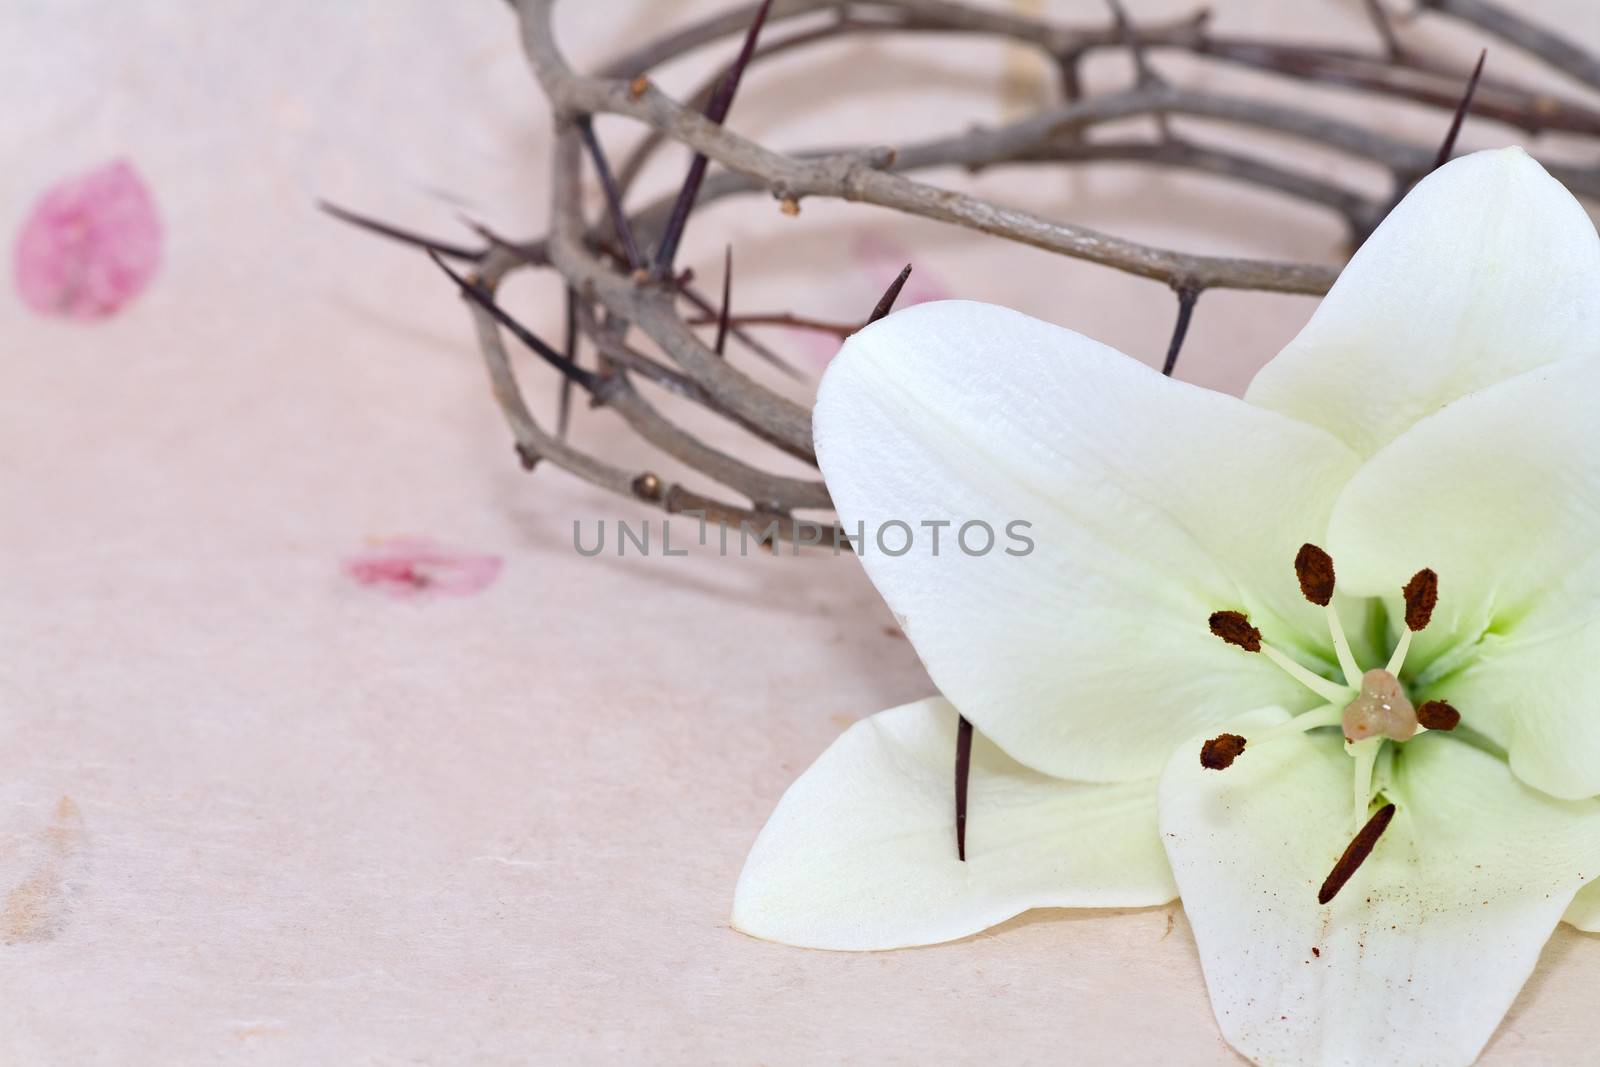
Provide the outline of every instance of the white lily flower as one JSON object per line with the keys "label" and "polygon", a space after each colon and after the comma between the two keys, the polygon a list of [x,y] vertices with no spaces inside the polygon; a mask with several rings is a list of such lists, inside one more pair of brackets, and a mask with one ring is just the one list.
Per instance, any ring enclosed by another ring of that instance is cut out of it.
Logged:
{"label": "white lily flower", "polygon": [[[927,535],[898,557],[867,548],[865,569],[898,617],[943,696],[881,713],[853,726],[788,790],[753,849],[736,891],[733,924],[756,937],[828,949],[888,948],[960,938],[1033,906],[1142,906],[1183,896],[1223,1035],[1258,1063],[1458,1064],[1473,1061],[1517,993],[1557,921],[1600,930],[1600,856],[1600,427],[1600,237],[1576,200],[1519,149],[1459,158],[1420,183],[1358,252],[1302,333],[1256,378],[1243,401],[1169,379],[1095,341],[996,306],[954,301],[910,307],[853,336],[824,379],[814,417],[819,460],[845,526],[950,521],[938,553]],[[977,727],[963,863],[951,832],[956,709]],[[967,555],[951,543],[961,523],[982,519],[995,529],[1029,520],[1032,553]]]}

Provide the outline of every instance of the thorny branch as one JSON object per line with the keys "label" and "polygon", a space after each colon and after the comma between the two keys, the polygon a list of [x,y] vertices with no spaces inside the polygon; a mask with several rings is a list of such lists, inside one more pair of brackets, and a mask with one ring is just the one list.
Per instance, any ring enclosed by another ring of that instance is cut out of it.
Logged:
{"label": "thorny branch", "polygon": [[[1212,32],[1207,12],[1166,22],[1139,22],[1116,0],[1096,25],[1070,25],[951,0],[761,0],[689,24],[586,75],[571,68],[552,33],[553,0],[509,0],[519,22],[522,44],[557,121],[556,145],[548,181],[552,226],[544,238],[513,242],[478,228],[484,248],[442,242],[326,204],[336,217],[471,268],[454,276],[473,318],[493,393],[526,467],[546,461],[602,488],[662,508],[791,540],[810,539],[795,511],[827,512],[830,502],[820,479],[780,475],[700,440],[655,406],[638,383],[696,404],[805,464],[814,465],[809,410],[746,373],[727,352],[728,340],[784,371],[789,365],[750,330],[776,324],[846,334],[888,312],[910,267],[867,315],[871,294],[837,322],[790,310],[739,312],[732,307],[730,247],[719,301],[712,301],[670,264],[698,205],[729,196],[765,192],[791,215],[807,197],[856,201],[977,231],[1162,282],[1178,297],[1178,316],[1162,371],[1172,373],[1197,300],[1207,288],[1321,294],[1336,276],[1336,266],[1190,254],[1163,249],[929,183],[912,175],[951,166],[975,173],[999,166],[1080,166],[1112,161],[1206,173],[1326,209],[1345,222],[1353,246],[1370,233],[1393,203],[1226,144],[1224,131],[1237,128],[1321,146],[1382,167],[1400,192],[1427,173],[1449,149],[1404,141],[1356,121],[1255,96],[1217,94],[1176,84],[1156,68],[1156,60],[1170,53],[1455,112],[1457,128],[1470,98],[1472,115],[1531,134],[1553,131],[1600,138],[1600,109],[1580,92],[1557,94],[1495,76],[1474,77],[1475,93],[1462,94],[1471,61],[1433,54],[1410,40],[1416,18],[1450,18],[1527,53],[1591,90],[1600,88],[1600,57],[1490,0],[1421,0],[1414,16],[1396,17],[1381,0],[1364,0],[1375,33],[1369,50],[1229,37]],[[884,35],[986,35],[1037,50],[1061,73],[1059,100],[1015,122],[914,143],[843,146],[804,152],[778,152],[721,125],[749,66],[839,39]],[[615,465],[571,446],[566,433],[568,404],[575,389],[657,450],[740,499],[726,500],[668,482],[657,472]],[[567,330],[559,350],[531,333],[497,302],[496,291],[510,271],[552,269],[564,280]],[[528,407],[502,335],[508,330],[558,372],[562,401],[556,433],[545,431]],[[736,35],[744,39],[737,59],[679,102],[648,80],[655,67]],[[679,191],[629,211],[625,202],[648,161],[668,143],[690,148],[695,162]],[[1085,95],[1078,71],[1086,55],[1120,49],[1132,59],[1135,78],[1123,88]],[[596,115],[619,116],[643,134],[615,168],[593,124]],[[1578,195],[1600,201],[1600,167],[1546,166]],[[1153,120],[1157,136],[1090,137],[1098,126],[1138,117]],[[585,184],[603,197],[605,214],[592,220],[584,213]],[[579,365],[580,347],[592,352],[593,370]]]}

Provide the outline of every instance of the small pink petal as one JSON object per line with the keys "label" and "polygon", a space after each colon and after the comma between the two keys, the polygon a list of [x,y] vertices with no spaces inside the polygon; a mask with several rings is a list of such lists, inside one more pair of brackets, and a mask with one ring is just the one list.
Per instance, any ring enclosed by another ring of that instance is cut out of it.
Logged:
{"label": "small pink petal", "polygon": [[788,348],[800,351],[809,359],[821,364],[829,363],[842,347],[843,341],[836,335],[817,330],[792,327],[783,327],[788,339]]}
{"label": "small pink petal", "polygon": [[895,305],[899,308],[929,301],[947,299],[954,295],[951,289],[917,262],[917,257],[901,245],[881,235],[869,231],[861,234],[853,241],[852,252],[855,260],[869,278],[882,289],[886,289],[907,263],[913,264],[913,270]]}
{"label": "small pink petal", "polygon": [[[949,287],[916,263],[916,257],[901,245],[881,235],[869,231],[859,234],[851,243],[851,257],[856,267],[855,274],[863,279],[862,296],[875,302],[908,262],[913,264],[913,271],[895,303],[897,309],[928,301],[946,299],[953,295]],[[791,328],[789,332],[794,346],[819,363],[829,363],[843,345],[841,339],[819,331]]]}
{"label": "small pink petal", "polygon": [[131,165],[119,160],[91,172],[59,182],[39,199],[19,234],[14,251],[15,284],[23,302],[37,313],[94,321],[114,314],[148,285],[159,265],[162,240],[161,225],[149,192]]}
{"label": "small pink petal", "polygon": [[398,597],[408,598],[433,595],[466,596],[481,592],[496,580],[503,567],[502,557],[457,550],[425,539],[410,538],[388,541],[371,550],[346,559],[343,564],[344,572],[361,585]]}

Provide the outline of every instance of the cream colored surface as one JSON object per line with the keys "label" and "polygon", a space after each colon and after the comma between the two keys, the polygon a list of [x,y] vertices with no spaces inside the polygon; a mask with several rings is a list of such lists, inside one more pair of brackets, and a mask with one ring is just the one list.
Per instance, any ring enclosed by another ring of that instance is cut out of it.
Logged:
{"label": "cream colored surface", "polygon": [[[549,471],[522,473],[490,403],[457,300],[421,257],[337,227],[312,209],[318,195],[447,234],[458,206],[516,233],[541,225],[547,120],[500,3],[89,4],[28,0],[0,17],[9,106],[0,120],[0,233],[9,242],[36,194],[65,175],[126,155],[148,180],[167,224],[167,262],[151,289],[119,317],[96,327],[31,317],[7,285],[0,303],[0,1061],[33,1063],[1052,1062],[1226,1064],[1182,910],[1033,914],[956,945],[862,957],[789,950],[734,934],[725,921],[743,855],[785,786],[851,720],[928,692],[920,667],[851,559],[581,558],[571,550],[571,523],[645,515]],[[735,241],[739,306],[849,318],[871,306],[878,279],[841,267],[866,227],[949,291],[1042,314],[1154,362],[1170,330],[1171,300],[1158,286],[856,208],[808,201],[798,221],[758,199],[709,211],[692,224],[684,261],[715,279],[723,240]],[[756,71],[732,122],[782,145],[916,136],[1002,115],[1009,57],[995,46],[919,40],[839,47]],[[1338,252],[1339,228],[1321,214],[1209,181],[1107,168],[1085,176],[1018,170],[981,179],[991,195],[1186,249],[1328,259]],[[1488,1051],[1487,1063],[1592,1062],[1600,940],[1561,930]],[[414,534],[506,557],[501,580],[476,598],[400,601],[352,584],[339,563],[374,538]],[[1181,376],[1235,391],[1310,315],[1309,300],[1210,293],[1201,300]],[[716,4],[569,4],[560,21],[571,52],[590,62]],[[1355,2],[1221,0],[1220,29],[1370,39]],[[1527,5],[1600,47],[1600,12],[1584,0]],[[515,289],[515,305],[542,329],[559,327],[549,279]],[[1394,130],[1433,140],[1439,114],[1385,108]],[[581,439],[609,449],[615,421],[583,412]],[[547,375],[524,368],[541,413],[553,410]],[[1472,124],[1468,147],[1506,143],[1508,131]],[[1102,17],[1088,1],[1044,5],[1068,18]],[[1106,56],[1092,70],[1102,82],[1126,76],[1124,59]],[[1439,29],[1426,38],[1465,55],[1464,35]],[[1333,158],[1298,146],[1275,146],[1312,166]],[[675,67],[662,82],[682,89],[697,71]],[[1259,85],[1252,77],[1214,73],[1210,84]],[[1143,17],[1187,8],[1134,2]]]}

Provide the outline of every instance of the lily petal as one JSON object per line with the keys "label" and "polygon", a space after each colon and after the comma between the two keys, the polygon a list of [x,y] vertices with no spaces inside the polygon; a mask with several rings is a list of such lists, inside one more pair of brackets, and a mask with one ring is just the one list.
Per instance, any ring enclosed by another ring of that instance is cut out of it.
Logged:
{"label": "lily petal", "polygon": [[1600,350],[1600,238],[1584,209],[1567,190],[1521,149],[1511,148],[1462,156],[1421,181],[1359,249],[1304,329],[1254,380],[1245,396],[1251,402],[1327,428],[1361,454],[1369,456],[1422,417],[1464,395],[1547,363]]}
{"label": "lily petal", "polygon": [[[1351,764],[1336,734],[1284,739],[1243,754],[1226,772],[1204,771],[1194,756],[1198,742],[1178,749],[1160,784],[1162,835],[1194,930],[1218,1024],[1234,1048],[1259,1063],[1467,1064],[1476,1058],[1531,971],[1548,936],[1585,879],[1600,873],[1600,801],[1556,801],[1518,782],[1500,760],[1448,735],[1423,734],[1396,752],[1390,776],[1381,785],[1398,812],[1365,863],[1327,906],[1317,904],[1317,888],[1350,839]],[[1283,720],[1275,713],[1256,717],[1255,726]]]}
{"label": "lily petal", "polygon": [[932,698],[879,713],[852,726],[786,792],[752,849],[736,888],[732,924],[759,938],[808,947],[850,950],[874,950],[935,943],[967,936],[1034,907],[1144,906],[1165,903],[1176,895],[1156,830],[1155,782],[1097,785],[1052,779],[1022,767],[980,735],[973,737],[966,862],[958,861],[954,832],[952,775],[958,714],[945,699]]}
{"label": "lily petal", "polygon": [[[823,380],[814,417],[819,461],[847,533],[864,524],[864,569],[897,615],[939,689],[1001,747],[1034,768],[1059,777],[1103,781],[1156,777],[1177,742],[1244,705],[1316,702],[1268,663],[1212,637],[1206,621],[1213,610],[1245,610],[1269,638],[1290,645],[1327,632],[1324,615],[1300,598],[1291,563],[1300,545],[1323,534],[1333,498],[1358,460],[1326,432],[1211,391],[1180,383],[1083,336],[1000,307],[947,300],[905,309],[851,337]],[[987,543],[982,521],[996,538],[986,554],[967,554]],[[928,524],[945,523],[937,543]],[[1008,529],[1030,538],[1031,552]]]}
{"label": "lily petal", "polygon": [[1431,624],[1417,636],[1415,689],[1420,700],[1443,696],[1462,712],[1464,723],[1508,749],[1513,770],[1524,780],[1555,795],[1571,798],[1600,794],[1600,720],[1594,694],[1600,691],[1600,420],[1593,418],[1592,399],[1600,389],[1600,360],[1569,360],[1466,397],[1409,430],[1371,460],[1351,482],[1336,507],[1328,539],[1344,585],[1354,592],[1392,596],[1418,568],[1431,567],[1439,576],[1439,601]]}
{"label": "lily petal", "polygon": [[1563,917],[1564,921],[1583,931],[1591,933],[1600,933],[1600,882],[1592,882],[1579,892]]}

